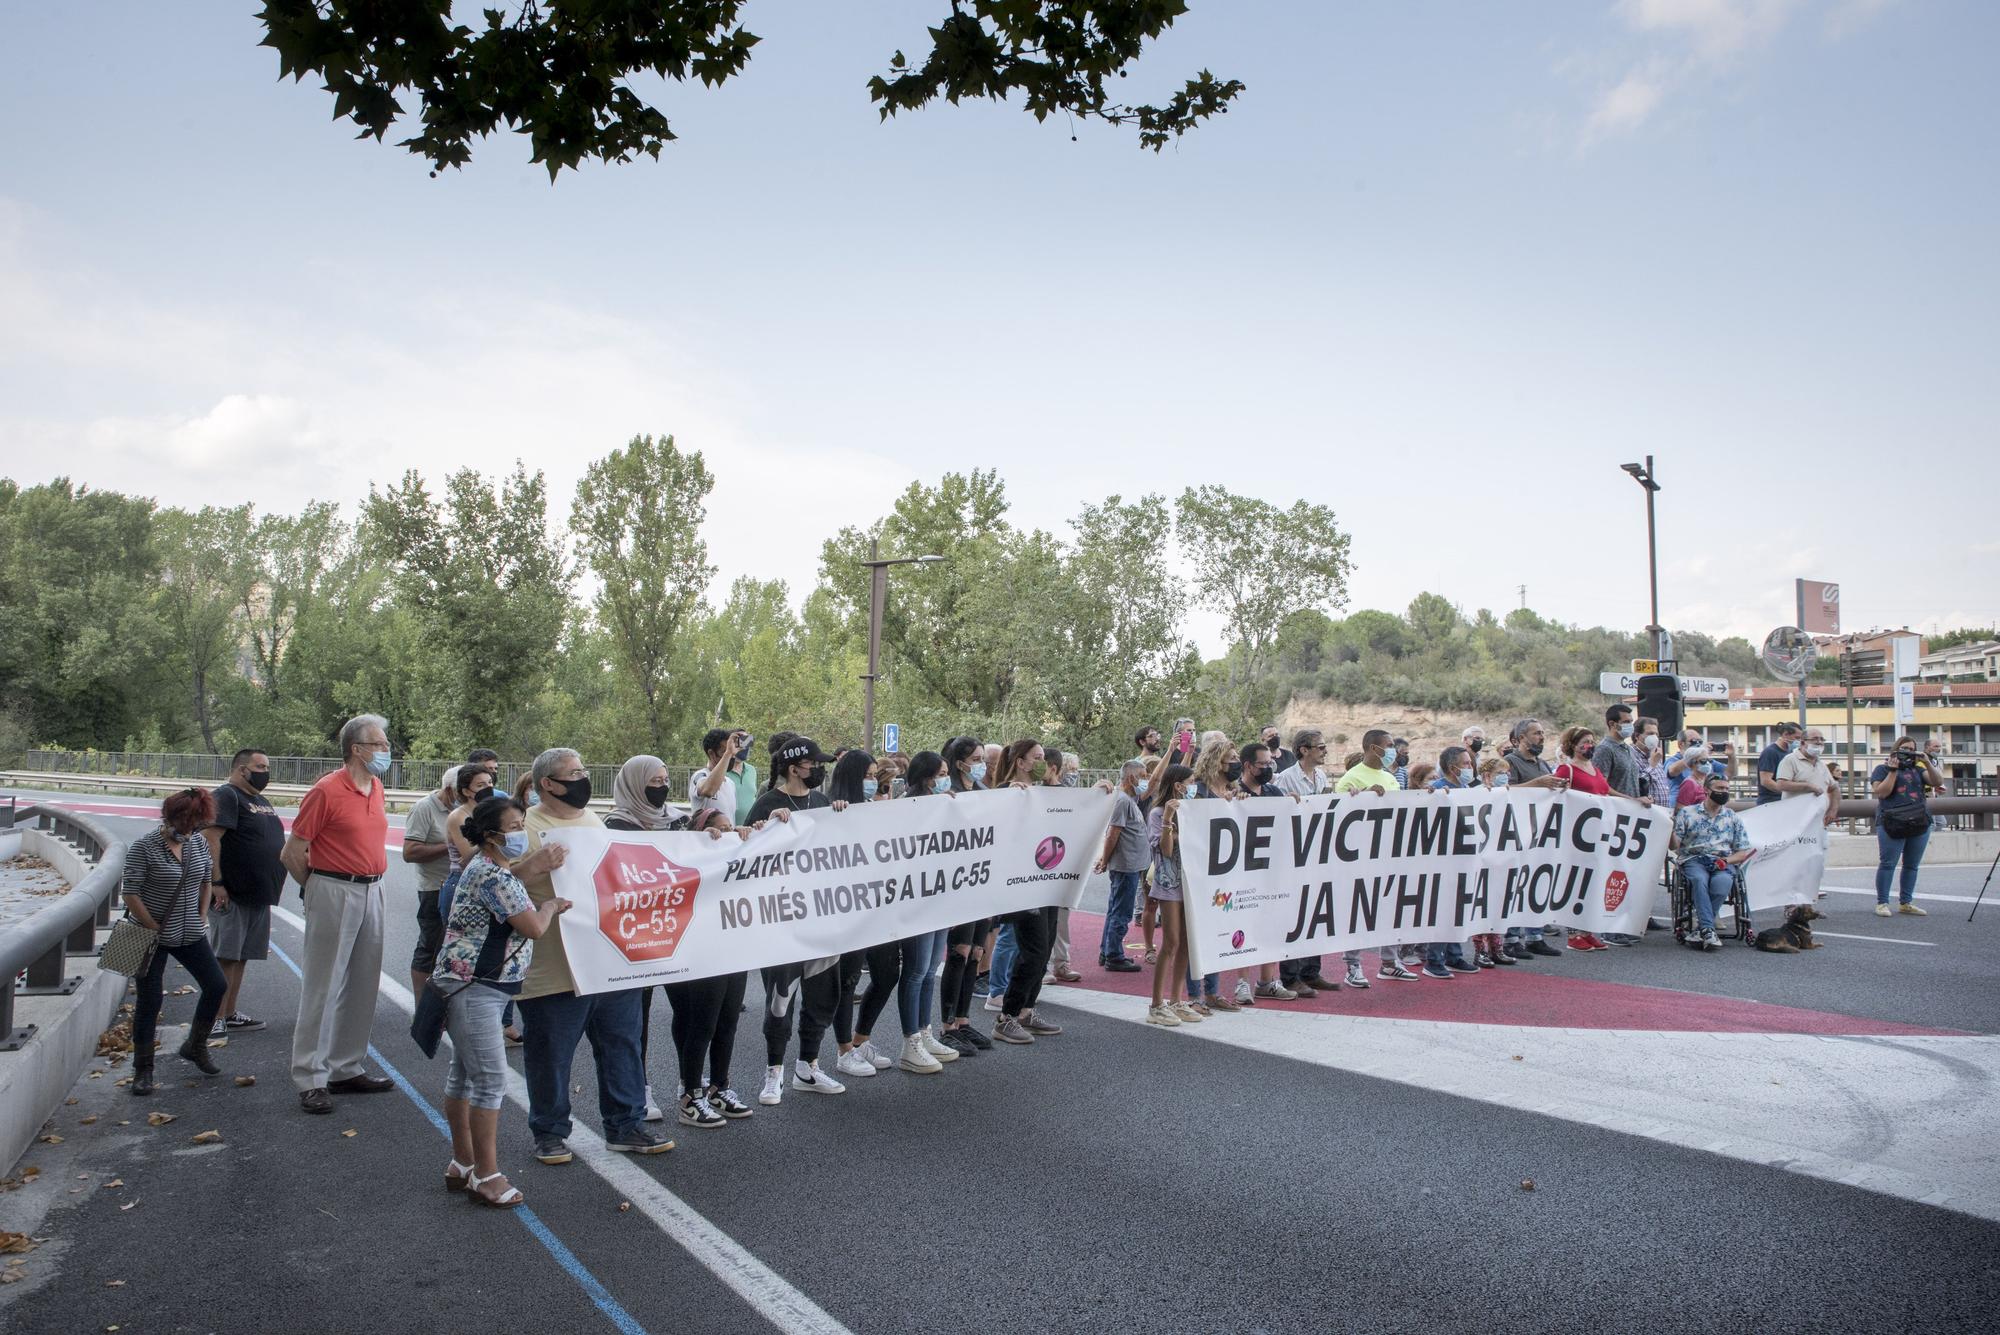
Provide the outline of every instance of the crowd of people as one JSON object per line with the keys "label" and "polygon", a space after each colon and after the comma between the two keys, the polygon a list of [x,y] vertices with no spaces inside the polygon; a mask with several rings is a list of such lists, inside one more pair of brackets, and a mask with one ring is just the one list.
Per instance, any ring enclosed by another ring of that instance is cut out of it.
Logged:
{"label": "crowd of people", "polygon": [[[894,800],[944,800],[990,788],[1077,785],[1079,758],[1030,738],[999,744],[964,735],[906,757],[846,748],[829,755],[813,739],[784,731],[765,740],[762,771],[748,731],[718,727],[702,739],[703,765],[676,794],[663,758],[639,754],[621,764],[603,816],[583,756],[565,747],[542,752],[510,794],[498,788],[498,753],[476,749],[407,813],[400,856],[418,873],[413,993],[435,995],[452,1041],[444,1100],[453,1144],[445,1185],[498,1208],[525,1198],[500,1170],[498,1128],[513,1044],[522,1050],[534,1158],[548,1166],[570,1162],[572,1063],[588,1038],[606,1147],[651,1155],[674,1147],[657,1123],[718,1130],[757,1111],[738,1091],[732,1063],[750,981],[743,973],[585,996],[577,992],[555,921],[571,907],[552,887],[567,850],[544,837],[562,829],[682,830],[731,839],[798,814]],[[1427,759],[1389,729],[1370,729],[1336,767],[1321,730],[1299,729],[1285,745],[1276,726],[1241,744],[1182,718],[1168,735],[1148,726],[1112,782],[1112,816],[1094,868],[1110,880],[1097,963],[1112,973],[1152,972],[1147,1021],[1175,1028],[1258,1004],[1373,986],[1361,951],[1346,951],[1334,976],[1315,955],[1200,978],[1189,970],[1178,818],[1184,800],[1518,787],[1569,790],[1674,810],[1673,842],[1691,892],[1698,945],[1716,946],[1715,919],[1751,846],[1731,803],[1730,755],[1687,730],[1670,747],[1657,722],[1619,702],[1605,711],[1604,725],[1563,728],[1549,754],[1549,730],[1537,719],[1518,720],[1496,746],[1477,725]],[[125,906],[159,944],[136,984],[133,1095],[156,1089],[154,1043],[168,958],[182,962],[200,989],[182,1058],[215,1075],[210,1034],[255,1032],[265,1024],[239,1009],[246,963],[267,957],[271,911],[288,879],[300,886],[306,927],[290,1071],[302,1111],[324,1116],[338,1097],[386,1092],[393,1083],[365,1066],[383,953],[388,834],[384,781],[392,763],[385,719],[362,714],[339,732],[340,765],[307,792],[288,831],[265,797],[269,757],[251,748],[237,753],[224,785],[176,793],[126,856]],[[1045,983],[1073,982],[1069,910],[1050,906],[979,920],[831,958],[760,969],[765,1063],[754,1104],[777,1107],[788,1093],[833,1095],[887,1070],[928,1076],[1001,1045],[1026,1046],[1063,1032],[1037,1005]],[[1373,982],[1440,981],[1638,941],[1550,926],[1378,949]],[[1912,896],[1931,821],[1925,799],[1946,787],[1936,759],[1903,737],[1869,781],[1881,804],[1876,912],[1886,914],[1900,863],[1900,913],[1922,914]],[[1839,783],[1819,731],[1786,724],[1756,761],[1756,801],[1825,800],[1828,825],[1839,816]],[[657,991],[665,993],[677,1083],[670,1114],[653,1095],[650,1036]],[[893,999],[902,1042],[875,1038]]]}

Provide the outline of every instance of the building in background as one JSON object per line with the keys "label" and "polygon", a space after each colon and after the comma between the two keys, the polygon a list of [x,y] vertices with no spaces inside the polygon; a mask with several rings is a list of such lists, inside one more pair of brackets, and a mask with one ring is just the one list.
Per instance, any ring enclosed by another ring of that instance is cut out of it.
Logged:
{"label": "building in background", "polygon": [[[1920,681],[1915,687],[1915,721],[1906,731],[1922,745],[1935,736],[1943,743],[1945,770],[1952,779],[2000,783],[2000,680],[1975,682]],[[1808,688],[1807,721],[1828,738],[1827,760],[1843,773],[1866,772],[1883,761],[1898,734],[1891,685],[1855,689],[1854,738],[1847,737],[1846,688],[1818,683]],[[1776,685],[1732,689],[1727,700],[1687,709],[1685,724],[1713,744],[1728,742],[1735,748],[1735,778],[1746,781],[1761,750],[1773,740],[1777,725],[1798,719],[1797,686]]]}
{"label": "building in background", "polygon": [[1961,644],[1920,657],[1918,679],[1924,682],[1946,682],[1957,683],[2000,682],[2000,638]]}

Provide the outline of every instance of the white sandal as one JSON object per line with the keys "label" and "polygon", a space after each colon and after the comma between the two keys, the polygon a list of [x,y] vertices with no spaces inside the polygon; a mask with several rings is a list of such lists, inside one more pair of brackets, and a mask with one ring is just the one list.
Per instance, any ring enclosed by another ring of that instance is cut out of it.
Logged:
{"label": "white sandal", "polygon": [[474,1174],[470,1176],[467,1189],[470,1195],[480,1204],[495,1208],[512,1208],[521,1205],[525,1198],[519,1189],[510,1185],[507,1191],[496,1198],[489,1197],[479,1190],[484,1183],[503,1178],[505,1174],[497,1172],[482,1178]]}
{"label": "white sandal", "polygon": [[449,1161],[445,1174],[445,1189],[454,1192],[468,1190],[470,1182],[476,1174],[475,1166],[468,1164],[462,1164],[454,1159]]}

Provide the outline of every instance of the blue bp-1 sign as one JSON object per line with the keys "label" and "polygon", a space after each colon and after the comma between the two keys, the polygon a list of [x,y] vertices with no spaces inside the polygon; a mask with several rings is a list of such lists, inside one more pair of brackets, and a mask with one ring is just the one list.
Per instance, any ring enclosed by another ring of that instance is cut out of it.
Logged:
{"label": "blue bp-1 sign", "polygon": [[900,726],[895,723],[884,724],[884,737],[883,742],[885,754],[899,754],[900,732]]}

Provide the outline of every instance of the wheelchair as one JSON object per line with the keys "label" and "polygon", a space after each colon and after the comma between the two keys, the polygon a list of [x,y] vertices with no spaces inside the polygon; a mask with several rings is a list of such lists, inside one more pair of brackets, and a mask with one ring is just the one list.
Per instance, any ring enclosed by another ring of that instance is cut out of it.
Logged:
{"label": "wheelchair", "polygon": [[[1683,859],[1675,858],[1669,861],[1668,875],[1674,939],[1688,948],[1700,949],[1699,930],[1693,903],[1692,891],[1682,866]],[[1734,882],[1726,904],[1717,910],[1716,932],[1720,939],[1740,941],[1754,948],[1755,940],[1747,900],[1746,863],[1733,866]],[[1725,912],[1728,916],[1727,923],[1722,919]]]}

